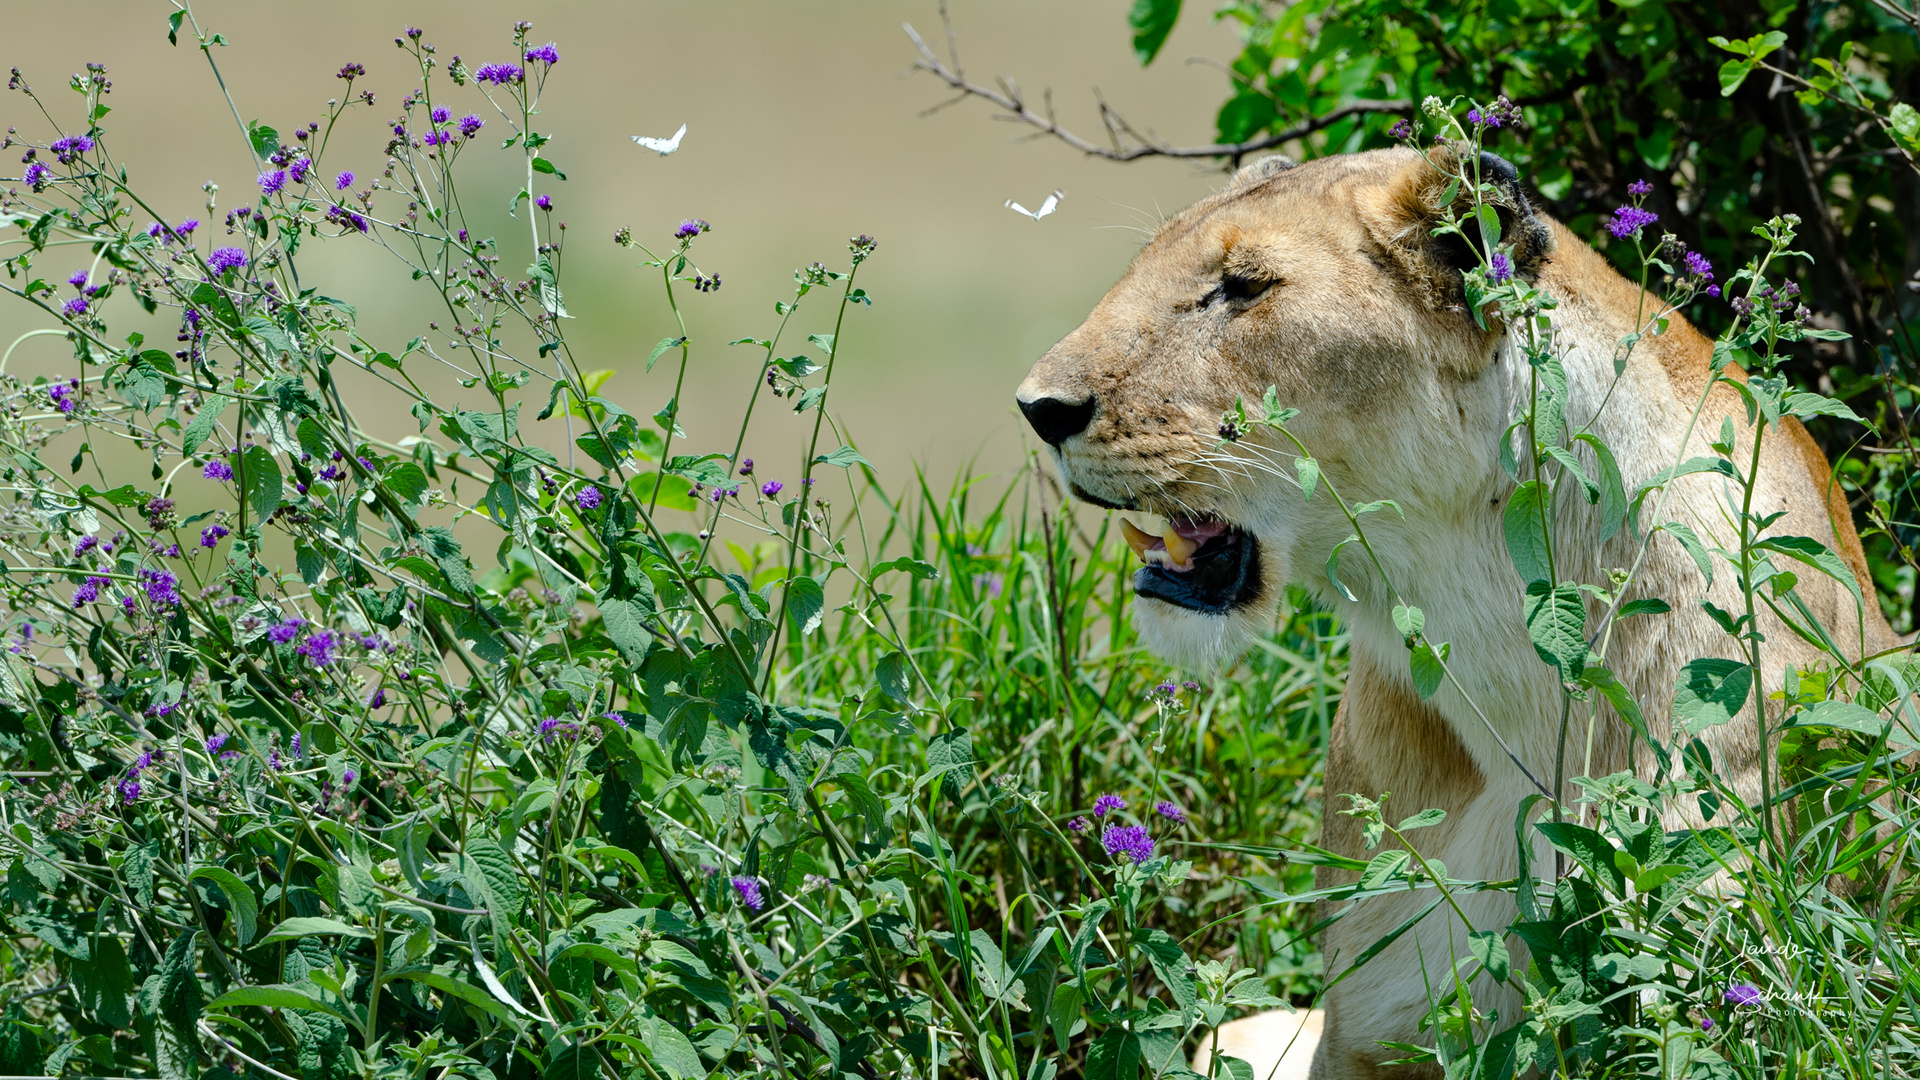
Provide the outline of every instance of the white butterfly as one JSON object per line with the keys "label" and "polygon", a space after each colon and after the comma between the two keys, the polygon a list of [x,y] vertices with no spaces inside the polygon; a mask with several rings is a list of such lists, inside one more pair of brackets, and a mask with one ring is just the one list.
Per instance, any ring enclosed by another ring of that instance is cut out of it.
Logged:
{"label": "white butterfly", "polygon": [[671,138],[659,138],[639,136],[631,136],[634,142],[647,149],[655,151],[662,156],[667,156],[677,151],[681,141],[687,130],[687,125],[683,123]]}
{"label": "white butterfly", "polygon": [[1005,206],[1038,222],[1042,218],[1054,212],[1063,195],[1061,191],[1055,190],[1042,203],[1037,211],[1030,211],[1021,204],[1010,199],[1005,202]]}

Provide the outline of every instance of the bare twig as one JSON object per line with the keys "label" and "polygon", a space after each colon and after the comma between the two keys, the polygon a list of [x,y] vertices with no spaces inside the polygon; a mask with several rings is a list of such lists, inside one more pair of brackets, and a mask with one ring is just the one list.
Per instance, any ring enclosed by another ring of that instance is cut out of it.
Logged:
{"label": "bare twig", "polygon": [[[1409,113],[1414,106],[1407,100],[1359,100],[1288,128],[1241,142],[1175,147],[1136,130],[1101,98],[1099,102],[1100,116],[1111,145],[1098,144],[1062,127],[1054,116],[1049,94],[1042,114],[1027,107],[1017,83],[1003,75],[998,90],[971,82],[954,66],[942,61],[909,23],[902,27],[921,55],[913,69],[927,71],[957,90],[961,96],[935,107],[942,108],[966,97],[982,97],[1006,111],[996,118],[1029,126],[1086,154],[1120,162],[1155,156],[1174,158],[1224,158],[1237,165],[1244,155],[1281,145],[1323,129],[1351,116],[1375,113]],[[949,26],[949,43],[952,50],[952,34]]]}

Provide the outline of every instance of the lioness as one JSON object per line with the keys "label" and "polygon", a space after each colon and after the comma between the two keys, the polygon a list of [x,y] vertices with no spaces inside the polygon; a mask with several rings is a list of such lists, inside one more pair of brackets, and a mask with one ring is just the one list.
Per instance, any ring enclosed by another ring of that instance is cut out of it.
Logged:
{"label": "lioness", "polygon": [[[1341,794],[1391,795],[1395,816],[1437,806],[1449,816],[1419,841],[1458,878],[1504,878],[1514,874],[1516,805],[1533,787],[1488,730],[1492,725],[1534,776],[1553,781],[1561,702],[1555,672],[1537,658],[1522,618],[1522,586],[1503,542],[1503,509],[1516,484],[1499,465],[1499,440],[1529,400],[1529,368],[1507,334],[1479,329],[1463,304],[1461,274],[1471,250],[1432,235],[1447,175],[1417,151],[1393,148],[1291,166],[1270,158],[1241,169],[1226,189],[1167,220],[1085,322],[1037,361],[1016,397],[1074,495],[1100,507],[1162,515],[1166,527],[1127,530],[1146,565],[1136,573],[1133,617],[1149,648],[1190,666],[1221,667],[1271,624],[1286,583],[1302,583],[1352,627],[1349,686],[1332,727],[1322,845],[1349,857],[1368,857]],[[1689,417],[1709,377],[1711,343],[1682,318],[1638,344],[1607,406],[1617,344],[1658,307],[1581,240],[1530,207],[1511,164],[1487,154],[1481,170],[1498,185],[1503,230],[1517,269],[1559,300],[1552,317],[1570,381],[1569,424],[1594,430],[1615,453],[1628,490],[1679,460]],[[1420,1042],[1429,979],[1466,951],[1464,930],[1445,906],[1326,995],[1323,1035],[1315,1016],[1275,1076],[1333,1077],[1384,1075],[1382,1040]],[[1732,643],[1695,602],[1704,595],[1735,611],[1735,575],[1723,565],[1709,589],[1681,545],[1659,533],[1631,595],[1668,598],[1671,614],[1627,620],[1616,629],[1608,662],[1665,739],[1678,668],[1694,657],[1735,656]],[[1338,570],[1354,601],[1333,587],[1324,568],[1351,526],[1325,491],[1306,499],[1282,441],[1256,435],[1222,446],[1222,412],[1272,386],[1300,415],[1289,425],[1349,503],[1392,498],[1403,512],[1367,516],[1368,539],[1405,599],[1425,611],[1428,638],[1452,643],[1451,668],[1488,720],[1450,683],[1427,702],[1415,695],[1388,588],[1354,546]],[[1765,436],[1754,511],[1784,511],[1769,533],[1817,538],[1842,555],[1868,599],[1875,596],[1858,539],[1821,451],[1791,418]],[[1559,577],[1593,583],[1636,560],[1635,528],[1601,543],[1598,511],[1564,485],[1555,520]],[[1871,599],[1863,612],[1839,583],[1811,571],[1799,577],[1800,598],[1853,650],[1878,651],[1895,641]],[[1369,899],[1324,935],[1330,979],[1428,897],[1413,893]],[[1688,524],[1711,546],[1731,543],[1726,478],[1700,473],[1676,481],[1663,518]],[[1756,796],[1759,753],[1750,704],[1746,716],[1704,733],[1717,769],[1748,797]],[[1609,715],[1588,750],[1580,727],[1567,773],[1600,776],[1628,767],[1626,727]],[[1751,437],[1740,396],[1722,385],[1711,396],[1683,456],[1706,455],[1728,415],[1750,454]],[[1763,613],[1768,694],[1787,665],[1816,661],[1797,636]],[[1255,1038],[1256,1076],[1267,1077],[1298,1018],[1254,1017]],[[1460,897],[1477,928],[1503,927],[1515,916],[1498,893]],[[1475,1004],[1513,1022],[1520,1003],[1484,983],[1473,988]],[[1552,861],[1542,850],[1535,874],[1551,877]],[[1352,879],[1322,870],[1322,886]]]}

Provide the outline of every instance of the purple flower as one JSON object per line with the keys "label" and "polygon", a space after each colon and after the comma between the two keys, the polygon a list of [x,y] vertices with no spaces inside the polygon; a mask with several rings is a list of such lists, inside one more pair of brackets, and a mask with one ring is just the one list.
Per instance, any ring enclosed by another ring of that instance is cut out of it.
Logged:
{"label": "purple flower", "polygon": [[358,777],[357,771],[350,767],[343,770],[342,781],[342,788],[350,787],[355,783]]}
{"label": "purple flower", "polygon": [[1087,818],[1083,816],[1076,816],[1067,823],[1067,827],[1072,831],[1076,833],[1084,833],[1090,829],[1091,825]]}
{"label": "purple flower", "polygon": [[758,912],[764,907],[765,903],[760,884],[756,879],[742,876],[731,876],[728,883],[734,888],[743,904],[752,911]]}
{"label": "purple flower", "polygon": [[628,721],[622,714],[617,711],[608,710],[602,714],[602,718],[613,722],[623,729],[628,727]]}
{"label": "purple flower", "polygon": [[1477,107],[1469,110],[1467,118],[1470,123],[1494,128],[1502,127],[1503,118],[1498,110],[1491,110],[1483,114]]}
{"label": "purple flower", "polygon": [[341,79],[350,81],[357,76],[367,74],[364,65],[356,62],[351,62],[344,65],[337,73],[336,77]]}
{"label": "purple flower", "polygon": [[535,198],[534,202],[537,207],[544,211],[551,211],[553,205],[553,201],[550,195],[543,194]]}
{"label": "purple flower", "polygon": [[48,387],[47,394],[53,406],[63,414],[73,412],[77,405],[77,399],[74,394],[78,387],[78,379],[70,379],[63,383],[54,383]]}
{"label": "purple flower", "polygon": [[312,159],[303,157],[291,163],[288,172],[289,180],[297,185],[304,182],[307,174],[313,167]]}
{"label": "purple flower", "polygon": [[1490,258],[1490,279],[1497,284],[1504,283],[1511,279],[1513,272],[1512,262],[1505,252],[1495,252]]}
{"label": "purple flower", "polygon": [[550,65],[557,63],[560,58],[554,43],[550,42],[545,45],[527,50],[523,58],[529,63],[538,62]]}
{"label": "purple flower", "polygon": [[51,143],[49,147],[62,164],[71,164],[84,154],[91,151],[95,143],[89,136],[79,136],[66,136]]}
{"label": "purple flower", "polygon": [[157,606],[168,607],[177,605],[182,601],[176,589],[178,578],[168,571],[153,569],[144,569],[139,572],[139,577],[150,600]]}
{"label": "purple flower", "polygon": [[205,479],[221,482],[231,480],[233,476],[233,470],[230,464],[223,460],[217,459],[208,462],[202,470],[202,474]]}
{"label": "purple flower", "polygon": [[133,805],[140,797],[142,790],[142,786],[138,780],[128,778],[123,780],[118,784],[118,789],[123,801],[123,805]]}
{"label": "purple flower", "polygon": [[189,218],[184,220],[172,230],[175,236],[184,241],[188,239],[193,231],[199,226],[200,222],[196,219]]}
{"label": "purple flower", "polygon": [[1144,862],[1153,856],[1155,843],[1143,826],[1109,825],[1102,833],[1101,842],[1108,855],[1117,861],[1126,861],[1136,863]]}
{"label": "purple flower", "polygon": [[303,757],[301,738],[300,734],[296,732],[293,735],[290,742],[290,750],[292,755],[295,759],[299,759]]}
{"label": "purple flower", "polygon": [[450,109],[443,105],[433,107],[430,114],[431,120],[435,123],[446,123],[451,117],[451,113]]}
{"label": "purple flower", "polygon": [[1628,192],[1631,197],[1642,197],[1651,193],[1652,189],[1652,185],[1648,182],[1644,180],[1636,180],[1628,185]]}
{"label": "purple flower", "polygon": [[295,648],[295,652],[305,656],[316,668],[325,668],[333,662],[335,650],[339,644],[337,636],[331,630],[321,630],[310,634]]}
{"label": "purple flower", "polygon": [[1717,299],[1721,297],[1722,291],[1720,285],[1711,285],[1707,288],[1706,293],[1709,297]]}
{"label": "purple flower", "polygon": [[1641,229],[1657,221],[1657,215],[1651,212],[1636,206],[1624,206],[1617,208],[1607,226],[1610,233],[1617,239],[1628,239],[1636,236]]}
{"label": "purple flower", "polygon": [[594,510],[601,504],[603,496],[601,490],[596,486],[589,485],[579,490],[576,495],[575,499],[577,507],[583,511]]}
{"label": "purple flower", "polygon": [[286,171],[276,170],[262,173],[257,177],[257,181],[263,195],[270,196],[280,192],[284,187],[288,179]]}
{"label": "purple flower", "polygon": [[1703,1032],[1712,1030],[1714,1026],[1713,1020],[1709,1017],[1703,1017],[1701,1021],[1701,1029]]}
{"label": "purple flower", "polygon": [[73,556],[77,558],[99,544],[99,539],[92,535],[87,535],[78,540],[73,549]]}
{"label": "purple flower", "polygon": [[1688,251],[1683,259],[1688,274],[1702,278],[1709,281],[1714,277],[1711,263],[1698,252]]}
{"label": "purple flower", "polygon": [[292,642],[306,622],[303,618],[291,617],[267,630],[267,636],[270,642],[277,645],[284,645]]}
{"label": "purple flower", "polygon": [[772,498],[778,495],[784,485],[779,481],[775,480],[771,480],[762,485],[761,490],[762,495],[768,498]]}
{"label": "purple flower", "polygon": [[82,297],[76,297],[67,301],[62,307],[63,313],[71,317],[82,315],[86,313],[89,305],[87,300]]}
{"label": "purple flower", "polygon": [[101,576],[89,576],[84,583],[77,588],[72,599],[73,606],[77,608],[96,601],[101,587],[107,584],[109,579]]}
{"label": "purple flower", "polygon": [[218,753],[229,739],[225,733],[217,733],[207,737],[204,744],[204,750],[210,756]]}
{"label": "purple flower", "polygon": [[89,277],[87,269],[79,269],[67,279],[69,284],[77,289],[85,287]]}
{"label": "purple flower", "polygon": [[1736,984],[1725,991],[1724,1000],[1727,1004],[1737,1007],[1758,1007],[1764,1002],[1764,995],[1760,988],[1752,984]]}
{"label": "purple flower", "polygon": [[370,708],[379,708],[384,706],[386,702],[386,698],[384,686],[376,689],[369,699],[368,704]]}
{"label": "purple flower", "polygon": [[1155,812],[1167,819],[1176,823],[1184,823],[1186,819],[1186,814],[1180,807],[1168,801],[1163,800],[1155,803],[1153,808]]}
{"label": "purple flower", "polygon": [[706,231],[710,231],[711,226],[704,219],[688,219],[679,224],[673,235],[675,239],[688,240]]}
{"label": "purple flower", "polygon": [[354,173],[350,171],[342,171],[335,179],[335,184],[336,190],[344,191],[350,187],[354,181]]}
{"label": "purple flower", "polygon": [[269,767],[275,772],[284,770],[285,766],[280,756],[278,748],[270,750],[268,762]]}
{"label": "purple flower", "polygon": [[468,114],[459,121],[459,128],[463,138],[472,139],[484,125],[484,121],[476,115]]}
{"label": "purple flower", "polygon": [[738,470],[739,475],[744,477],[752,475],[754,464],[753,459],[749,458],[743,458],[740,463]]}
{"label": "purple flower", "polygon": [[236,247],[225,247],[214,250],[207,258],[207,266],[213,274],[224,274],[248,265],[248,257],[244,250]]}
{"label": "purple flower", "polygon": [[517,65],[505,63],[485,64],[474,73],[475,81],[483,83],[493,83],[503,86],[507,84],[522,81],[524,76],[523,69]]}
{"label": "purple flower", "polygon": [[1093,809],[1095,817],[1104,817],[1107,813],[1125,808],[1127,804],[1121,797],[1113,794],[1102,794],[1096,799]]}
{"label": "purple flower", "polygon": [[229,535],[230,530],[223,525],[215,524],[203,529],[200,542],[201,546],[210,549],[216,546],[221,539]]}
{"label": "purple flower", "polygon": [[1413,135],[1413,127],[1409,120],[1402,118],[1390,128],[1388,133],[1389,137],[1400,140],[1410,139]]}
{"label": "purple flower", "polygon": [[23,174],[23,181],[31,186],[37,192],[44,190],[51,172],[51,168],[41,161],[33,161],[28,165]]}

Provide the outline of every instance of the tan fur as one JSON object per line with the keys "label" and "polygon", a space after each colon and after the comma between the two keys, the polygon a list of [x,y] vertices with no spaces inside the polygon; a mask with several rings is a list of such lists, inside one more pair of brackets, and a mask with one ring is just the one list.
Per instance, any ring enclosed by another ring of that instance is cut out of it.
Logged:
{"label": "tan fur", "polygon": [[[1526,401],[1528,368],[1509,337],[1478,329],[1465,311],[1447,245],[1430,237],[1444,183],[1417,152],[1391,149],[1291,166],[1251,165],[1227,189],[1168,220],[1085,322],[1040,359],[1020,389],[1020,400],[1096,401],[1089,426],[1053,450],[1066,483],[1084,499],[1152,514],[1216,514],[1259,538],[1264,586],[1257,602],[1225,615],[1205,615],[1142,598],[1134,620],[1155,651],[1192,664],[1225,666],[1275,617],[1283,582],[1305,584],[1353,628],[1352,671],[1328,752],[1324,846],[1367,858],[1340,795],[1392,793],[1390,817],[1437,805],[1450,810],[1446,824],[1416,835],[1421,850],[1461,878],[1513,875],[1515,807],[1531,788],[1488,729],[1489,722],[1537,778],[1553,778],[1561,696],[1552,671],[1534,656],[1521,616],[1521,585],[1505,550],[1501,520],[1515,483],[1498,468],[1498,439]],[[1552,315],[1570,379],[1569,423],[1591,427],[1614,451],[1629,491],[1682,456],[1709,455],[1723,416],[1733,416],[1743,469],[1753,438],[1738,394],[1719,387],[1683,445],[1683,431],[1707,377],[1712,344],[1676,315],[1666,333],[1640,341],[1604,412],[1616,346],[1655,305],[1576,237],[1529,209],[1519,186],[1495,176],[1502,231],[1521,268],[1561,302]],[[1464,949],[1464,928],[1452,914],[1435,913],[1328,994],[1315,1077],[1374,1076],[1384,1040],[1418,1042],[1428,980],[1442,978]],[[1679,666],[1698,656],[1735,656],[1732,643],[1697,606],[1703,594],[1728,611],[1743,606],[1724,564],[1708,590],[1682,548],[1664,533],[1653,542],[1632,595],[1666,597],[1673,613],[1624,621],[1613,632],[1607,661],[1664,739]],[[1356,544],[1343,550],[1338,573],[1357,601],[1336,592],[1322,569],[1350,527],[1326,493],[1303,501],[1289,442],[1264,432],[1219,450],[1218,419],[1240,397],[1256,402],[1268,385],[1301,414],[1289,426],[1348,504],[1391,498],[1401,507],[1365,518],[1368,538],[1400,595],[1426,612],[1429,639],[1453,643],[1451,666],[1473,701],[1449,684],[1424,703],[1413,693],[1404,643],[1390,621],[1393,594]],[[1868,598],[1874,596],[1855,531],[1818,448],[1792,419],[1764,434],[1756,511],[1787,511],[1770,533],[1816,537],[1841,552]],[[1604,583],[1608,568],[1632,566],[1639,547],[1630,528],[1601,544],[1597,514],[1567,483],[1555,512],[1559,577]],[[1851,652],[1876,651],[1895,641],[1879,612],[1817,573],[1799,567],[1799,595]],[[1710,547],[1731,543],[1726,482],[1704,473],[1676,481],[1657,521],[1651,497],[1638,525],[1684,522]],[[1329,930],[1323,943],[1332,976],[1429,896],[1368,899]],[[1577,711],[1568,753],[1568,776],[1652,767],[1628,760],[1626,728],[1605,711],[1592,728]],[[1720,772],[1751,798],[1761,752],[1749,713],[1703,735]],[[1783,667],[1818,660],[1790,631],[1764,612],[1763,693],[1776,691]],[[1204,301],[1226,272],[1276,283],[1244,306]],[[1463,900],[1476,929],[1505,925],[1513,910],[1492,893]],[[1474,1003],[1512,1021],[1520,1003],[1478,984]],[[1696,813],[1689,799],[1669,814],[1676,825]]]}

